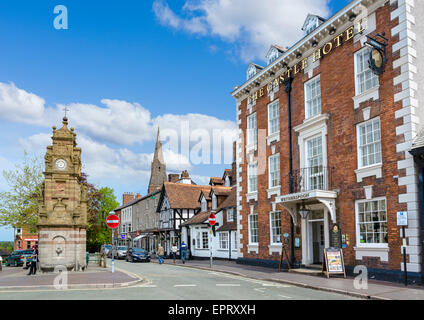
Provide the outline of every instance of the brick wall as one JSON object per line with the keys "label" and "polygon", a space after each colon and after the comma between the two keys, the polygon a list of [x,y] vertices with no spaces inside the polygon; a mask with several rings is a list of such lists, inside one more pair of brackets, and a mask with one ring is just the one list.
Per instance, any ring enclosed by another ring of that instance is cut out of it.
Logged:
{"label": "brick wall", "polygon": [[[397,3],[387,3],[376,10],[376,31],[372,32],[371,36],[384,32],[389,39],[387,50],[388,61],[385,71],[379,78],[379,99],[366,101],[355,110],[353,98],[355,94],[354,63],[354,53],[362,47],[360,41],[352,40],[337,48],[320,60],[319,66],[313,70],[312,77],[302,72],[294,77],[292,95],[292,127],[303,124],[305,117],[304,103],[305,105],[304,83],[316,75],[320,74],[321,90],[322,114],[328,114],[327,127],[327,159],[329,167],[334,167],[330,181],[333,188],[338,191],[337,205],[337,220],[344,234],[350,235],[350,243],[344,251],[346,265],[364,264],[376,268],[399,270],[402,259],[400,247],[401,243],[400,230],[396,223],[396,212],[406,210],[406,204],[399,202],[399,194],[407,192],[405,187],[399,186],[396,176],[403,177],[406,170],[398,170],[397,162],[403,159],[405,155],[397,152],[396,145],[404,140],[403,135],[396,135],[395,126],[402,125],[402,119],[396,119],[395,112],[402,108],[400,102],[394,102],[394,94],[400,90],[400,85],[394,86],[393,79],[400,74],[400,68],[393,70],[393,61],[399,58],[399,52],[392,53],[391,44],[398,42],[398,35],[391,37],[391,31],[398,23],[397,19],[391,20],[390,13],[397,8]],[[270,234],[269,215],[276,196],[268,197],[268,165],[266,160],[264,172],[258,176],[258,201],[252,200],[248,202],[246,197],[247,183],[247,165],[245,160],[249,158],[245,148],[247,119],[248,114],[256,112],[258,130],[267,130],[268,115],[267,106],[271,101],[269,95],[256,99],[256,104],[251,108],[251,112],[247,110],[247,98],[239,102],[237,108],[237,121],[241,130],[238,153],[238,168],[242,179],[239,183],[238,198],[241,241],[241,253],[243,258],[279,260],[279,254],[269,255]],[[356,240],[355,201],[365,199],[364,186],[372,186],[373,198],[381,196],[386,198],[388,221],[389,262],[383,262],[377,257],[366,257],[360,261],[356,260],[355,250]],[[370,119],[379,115],[381,126],[381,140],[383,164],[381,179],[375,176],[363,178],[362,182],[357,182],[355,171],[358,167],[356,132],[356,124],[363,121],[363,109],[370,107]],[[279,98],[280,114],[280,141],[275,141],[266,146],[266,159],[271,155],[273,149],[280,154],[281,195],[288,194],[289,155],[287,97],[284,87],[280,84],[280,90],[275,93],[274,100]],[[247,251],[248,237],[248,216],[252,205],[258,216],[259,240],[259,249],[257,253]],[[300,159],[299,155],[298,136],[293,132],[293,170],[299,169]],[[282,210],[282,233],[290,233],[290,216],[287,211]],[[301,249],[295,249],[296,259],[301,260]],[[265,143],[258,132],[258,148]],[[300,236],[300,228],[296,228],[296,236]],[[257,158],[258,150],[252,152]]]}

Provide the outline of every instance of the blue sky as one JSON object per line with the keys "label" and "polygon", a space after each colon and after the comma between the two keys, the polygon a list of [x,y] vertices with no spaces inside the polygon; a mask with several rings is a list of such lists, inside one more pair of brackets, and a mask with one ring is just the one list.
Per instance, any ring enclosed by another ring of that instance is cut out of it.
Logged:
{"label": "blue sky", "polygon": [[[181,123],[189,123],[190,132],[235,131],[235,103],[230,93],[235,85],[245,82],[245,71],[249,60],[264,65],[264,55],[271,44],[290,46],[302,36],[301,28],[307,13],[317,13],[327,18],[351,1],[344,0],[299,0],[294,4],[288,0],[233,0],[230,5],[224,1],[187,0],[97,1],[33,1],[0,1],[0,33],[2,41],[0,56],[0,170],[6,170],[22,160],[24,150],[42,156],[50,138],[52,125],[60,126],[63,106],[68,106],[70,126],[75,127],[79,144],[83,149],[84,169],[96,185],[113,187],[120,202],[124,191],[146,194],[149,175],[149,164],[154,147],[154,133],[158,124],[165,132],[175,130],[179,135]],[[178,158],[178,147],[169,149],[165,156],[169,173],[188,169],[196,182],[204,184],[209,176],[220,176],[229,163],[210,164],[196,164],[191,157]],[[68,30],[56,30],[53,25],[54,15],[53,10],[56,5],[65,5],[68,11]],[[11,229],[0,228],[0,240],[12,240],[13,233]],[[6,182],[0,177],[0,190],[7,190]],[[189,146],[194,147],[196,140],[194,136]],[[217,150],[212,145],[211,154]]]}

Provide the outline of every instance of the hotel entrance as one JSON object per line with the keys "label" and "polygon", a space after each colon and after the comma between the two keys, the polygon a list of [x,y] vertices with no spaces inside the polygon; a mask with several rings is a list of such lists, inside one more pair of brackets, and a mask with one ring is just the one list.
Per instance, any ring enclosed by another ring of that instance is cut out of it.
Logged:
{"label": "hotel entrance", "polygon": [[311,215],[308,220],[309,242],[310,264],[322,264],[323,258],[323,250],[325,247],[325,241],[326,235],[325,237],[324,218],[324,211],[322,210],[311,211]]}

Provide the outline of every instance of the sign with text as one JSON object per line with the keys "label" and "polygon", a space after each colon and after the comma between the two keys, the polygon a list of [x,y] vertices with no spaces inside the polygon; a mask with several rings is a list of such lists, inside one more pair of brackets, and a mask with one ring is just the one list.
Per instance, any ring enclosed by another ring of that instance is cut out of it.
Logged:
{"label": "sign with text", "polygon": [[408,212],[404,211],[402,212],[397,212],[397,225],[400,226],[407,226],[408,224]]}
{"label": "sign with text", "polygon": [[346,279],[344,262],[343,257],[343,253],[342,249],[338,248],[325,248],[324,251],[323,266],[322,271],[326,273],[328,279],[330,274],[343,274]]}

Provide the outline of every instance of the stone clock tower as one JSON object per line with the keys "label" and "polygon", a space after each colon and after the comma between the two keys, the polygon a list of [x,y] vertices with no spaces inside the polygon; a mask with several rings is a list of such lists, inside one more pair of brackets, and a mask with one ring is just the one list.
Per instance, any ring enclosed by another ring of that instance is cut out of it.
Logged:
{"label": "stone clock tower", "polygon": [[43,272],[53,271],[58,266],[63,266],[70,270],[77,271],[86,267],[86,235],[87,213],[87,192],[85,188],[79,181],[81,174],[81,149],[76,146],[76,135],[73,128],[67,129],[68,122],[66,117],[63,117],[63,127],[58,130],[53,126],[52,146],[48,146],[45,158],[45,177],[39,201],[39,217],[38,221],[39,239],[39,261],[40,267]]}

